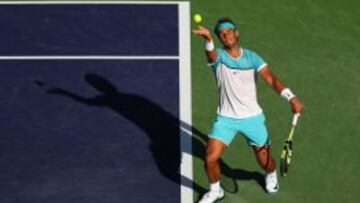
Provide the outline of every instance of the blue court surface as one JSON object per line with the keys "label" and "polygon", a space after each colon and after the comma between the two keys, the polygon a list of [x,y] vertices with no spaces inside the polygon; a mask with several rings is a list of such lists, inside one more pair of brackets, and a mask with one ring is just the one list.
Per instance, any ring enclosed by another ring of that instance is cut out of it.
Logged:
{"label": "blue court surface", "polygon": [[[56,203],[65,202],[84,203],[99,202],[103,203],[136,202],[186,202],[181,200],[181,134],[179,124],[184,121],[181,117],[181,76],[182,70],[179,43],[179,4],[30,4],[8,5],[0,5],[0,56],[0,146],[0,203],[16,202],[27,203],[47,202]],[[115,59],[100,59],[104,56],[115,56]],[[140,60],[135,60],[130,56],[136,56]],[[151,60],[151,56],[159,57]],[[47,55],[47,59],[40,58]]]}
{"label": "blue court surface", "polygon": [[53,5],[0,5],[0,24],[2,28],[0,34],[0,55],[54,55],[167,55],[178,56],[178,5],[157,5],[101,4],[79,5],[75,4],[65,5],[51,4]]}

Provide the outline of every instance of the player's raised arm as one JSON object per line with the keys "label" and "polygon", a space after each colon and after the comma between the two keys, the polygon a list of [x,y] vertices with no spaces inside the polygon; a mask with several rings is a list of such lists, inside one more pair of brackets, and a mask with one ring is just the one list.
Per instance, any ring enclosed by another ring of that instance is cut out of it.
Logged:
{"label": "player's raised arm", "polygon": [[294,113],[301,113],[303,110],[303,105],[291,90],[284,85],[280,80],[278,80],[269,68],[267,64],[264,68],[263,68],[258,72],[261,77],[278,93],[283,97],[289,101],[291,105],[291,107]]}
{"label": "player's raised arm", "polygon": [[198,29],[193,30],[192,32],[197,35],[204,38],[205,42],[205,50],[207,57],[209,63],[212,63],[216,61],[217,57],[217,53],[214,46],[213,39],[210,32],[207,28],[204,27],[199,25],[197,28]]}

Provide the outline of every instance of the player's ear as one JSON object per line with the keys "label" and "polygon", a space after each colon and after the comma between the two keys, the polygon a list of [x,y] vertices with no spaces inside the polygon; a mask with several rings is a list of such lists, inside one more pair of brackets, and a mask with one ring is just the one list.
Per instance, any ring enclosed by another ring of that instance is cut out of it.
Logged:
{"label": "player's ear", "polygon": [[239,37],[240,34],[238,30],[236,30],[235,33],[236,37]]}

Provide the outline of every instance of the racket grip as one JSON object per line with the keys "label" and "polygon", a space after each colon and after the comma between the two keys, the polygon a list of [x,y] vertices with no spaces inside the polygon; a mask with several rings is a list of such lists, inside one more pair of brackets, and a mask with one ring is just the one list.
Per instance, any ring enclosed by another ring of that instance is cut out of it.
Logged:
{"label": "racket grip", "polygon": [[297,124],[298,118],[299,118],[301,114],[299,113],[295,113],[293,117],[292,125],[295,126]]}

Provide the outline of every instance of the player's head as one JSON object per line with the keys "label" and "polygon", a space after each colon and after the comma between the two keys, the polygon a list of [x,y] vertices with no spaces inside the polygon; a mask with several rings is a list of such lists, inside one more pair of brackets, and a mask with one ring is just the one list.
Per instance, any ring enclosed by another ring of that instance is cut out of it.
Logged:
{"label": "player's head", "polygon": [[237,44],[239,36],[239,31],[238,31],[235,23],[232,19],[228,18],[222,18],[218,20],[214,29],[215,34],[217,35],[222,44],[226,47],[231,47]]}
{"label": "player's head", "polygon": [[113,94],[118,93],[118,92],[116,88],[111,82],[99,75],[94,73],[88,73],[86,74],[85,75],[85,80],[96,89],[101,92],[108,94]]}

